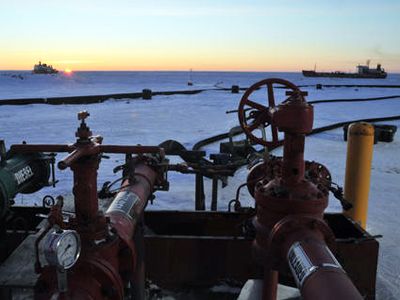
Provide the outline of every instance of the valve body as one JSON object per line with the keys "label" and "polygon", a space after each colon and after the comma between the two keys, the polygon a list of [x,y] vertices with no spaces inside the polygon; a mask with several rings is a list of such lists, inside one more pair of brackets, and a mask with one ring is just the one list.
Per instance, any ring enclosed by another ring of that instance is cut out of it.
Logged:
{"label": "valve body", "polygon": [[[264,266],[264,279],[263,300],[270,299],[276,299],[278,278],[279,273],[287,275],[291,273],[301,292],[304,299],[361,299],[360,295],[327,246],[334,247],[334,238],[333,234],[323,219],[324,211],[328,204],[330,176],[326,168],[316,163],[304,161],[304,149],[305,135],[312,131],[313,117],[313,107],[305,101],[300,91],[295,91],[288,99],[281,104],[268,110],[266,119],[280,131],[284,132],[283,153],[283,158],[277,158],[267,159],[252,169],[248,177],[248,187],[254,188],[251,192],[256,202],[257,212],[253,222],[256,229],[256,238],[253,246],[255,259]],[[255,178],[263,178],[254,185],[250,182]],[[326,286],[330,281],[334,281],[330,288]]]}

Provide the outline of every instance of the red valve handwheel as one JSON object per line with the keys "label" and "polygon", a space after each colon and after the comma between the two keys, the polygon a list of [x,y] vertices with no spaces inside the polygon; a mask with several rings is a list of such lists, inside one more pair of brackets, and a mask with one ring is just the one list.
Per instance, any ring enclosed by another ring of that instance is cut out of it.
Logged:
{"label": "red valve handwheel", "polygon": [[[277,127],[269,123],[269,108],[275,107],[275,101],[273,88],[273,84],[278,84],[286,88],[288,88],[294,91],[299,91],[299,88],[291,82],[282,79],[274,78],[270,78],[257,82],[247,89],[240,101],[238,111],[239,122],[244,132],[251,141],[258,144],[269,147],[273,147],[279,144]],[[267,89],[268,100],[267,102],[268,106],[265,106],[249,99],[249,96],[264,85],[266,85]],[[265,127],[271,125],[272,141],[267,141],[254,135],[253,131],[257,129],[261,126]],[[246,105],[251,109],[250,116],[255,120],[250,124],[248,124],[246,113]]]}

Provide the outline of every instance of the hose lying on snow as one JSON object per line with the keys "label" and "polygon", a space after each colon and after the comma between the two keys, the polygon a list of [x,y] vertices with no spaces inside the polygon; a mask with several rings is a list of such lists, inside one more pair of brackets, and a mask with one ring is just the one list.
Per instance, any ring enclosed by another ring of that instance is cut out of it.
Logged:
{"label": "hose lying on snow", "polygon": [[[314,128],[311,133],[307,134],[308,136],[326,131],[332,130],[343,126],[347,124],[364,121],[365,122],[378,122],[385,121],[400,120],[400,114],[395,116],[376,118],[370,118],[358,119],[349,121],[345,121],[332,124],[325,126]],[[228,132],[220,134],[198,141],[192,148],[192,149],[197,151],[201,149],[201,148],[205,146],[224,139],[228,138],[230,134]],[[236,136],[242,134],[243,132],[232,133],[231,136]],[[277,146],[273,148],[280,147]]]}

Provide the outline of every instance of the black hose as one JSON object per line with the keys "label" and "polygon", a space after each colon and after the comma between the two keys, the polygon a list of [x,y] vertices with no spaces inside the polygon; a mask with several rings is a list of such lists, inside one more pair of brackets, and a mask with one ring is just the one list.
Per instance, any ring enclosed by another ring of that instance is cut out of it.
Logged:
{"label": "black hose", "polygon": [[[0,105],[16,105],[39,104],[57,105],[66,104],[74,105],[77,104],[90,104],[101,103],[110,100],[117,100],[136,99],[143,98],[143,92],[135,92],[133,93],[105,94],[101,95],[70,96],[55,97],[41,98],[30,98],[8,99],[0,99]],[[189,90],[167,91],[158,91],[152,92],[152,96],[163,95],[189,95],[201,93],[206,91],[217,90],[222,90],[219,88],[204,88],[206,89]]]}
{"label": "black hose", "polygon": [[[363,84],[310,84],[306,85],[298,85],[296,86],[300,88],[309,87],[315,87],[318,85],[320,85],[322,87],[333,88],[337,87],[352,88],[356,87],[365,88],[400,88],[400,85],[381,85]],[[283,87],[275,87],[278,88],[285,88]]]}
{"label": "black hose", "polygon": [[393,95],[391,96],[376,97],[366,98],[360,98],[340,99],[336,99],[322,100],[306,101],[310,104],[330,103],[337,102],[355,102],[370,101],[374,101],[383,100],[400,98],[400,95]]}
{"label": "black hose", "polygon": [[311,135],[338,128],[343,126],[349,124],[357,122],[372,122],[370,123],[377,122],[386,121],[399,120],[400,118],[400,114],[395,116],[377,118],[360,119],[348,121],[340,122],[317,128],[314,128],[311,133],[307,134],[308,136]]}
{"label": "black hose", "polygon": [[[308,134],[308,136],[338,128],[343,126],[347,124],[358,122],[378,122],[385,121],[400,120],[400,114],[395,116],[377,118],[359,119],[341,122],[336,123],[325,126],[315,128]],[[197,151],[201,149],[201,148],[205,146],[224,139],[230,136],[228,132],[209,137],[199,141],[194,145],[192,149]],[[244,132],[232,133],[231,136],[236,136],[241,134]],[[272,150],[282,145],[277,146],[269,150]]]}
{"label": "black hose", "polygon": [[[192,150],[198,151],[201,148],[209,144],[211,144],[217,141],[225,139],[229,137],[229,132],[221,134],[220,134],[201,140],[195,144],[192,148]],[[241,133],[233,134],[231,135],[234,136],[241,134],[242,132]]]}
{"label": "black hose", "polygon": [[[357,98],[341,99],[337,99],[319,100],[307,101],[307,103],[312,104],[322,104],[327,103],[346,102],[361,102],[366,101],[364,102],[371,101],[379,101],[384,100],[395,99],[400,98],[400,95],[393,95],[389,96],[378,97],[364,98]],[[236,109],[234,110],[229,110],[224,113],[228,114],[232,113],[236,113],[239,111]],[[252,108],[247,108],[243,111],[248,111],[254,109]]]}

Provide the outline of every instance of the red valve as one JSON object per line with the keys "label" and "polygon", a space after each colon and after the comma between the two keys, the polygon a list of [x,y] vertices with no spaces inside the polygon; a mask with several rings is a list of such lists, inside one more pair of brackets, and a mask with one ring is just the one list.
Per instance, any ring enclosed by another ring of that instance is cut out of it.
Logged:
{"label": "red valve", "polygon": [[[276,299],[278,272],[285,274],[290,270],[304,299],[360,299],[362,298],[328,248],[334,240],[333,234],[323,219],[324,210],[328,204],[328,188],[326,179],[330,177],[328,170],[323,171],[324,167],[312,162],[304,162],[304,146],[306,134],[312,131],[313,119],[313,107],[304,100],[304,94],[296,85],[281,79],[266,79],[255,84],[246,91],[239,105],[239,121],[246,135],[254,142],[273,148],[281,144],[277,135],[278,130],[284,133],[283,150],[283,158],[271,157],[253,168],[248,178],[248,185],[252,191],[257,205],[256,215],[253,221],[256,231],[256,238],[254,242],[254,255],[256,260],[264,266],[264,278],[263,299]],[[267,85],[268,107],[248,99],[254,91],[265,85]],[[289,97],[275,107],[273,84],[278,84],[293,91],[285,93]],[[267,141],[254,135],[254,129],[271,125],[272,141]],[[255,178],[261,179],[254,185]],[[246,104],[250,109],[245,109]],[[250,115],[245,115],[250,110]],[[248,123],[249,118],[252,122]]]}
{"label": "red valve", "polygon": [[[238,111],[239,122],[243,130],[250,140],[256,143],[272,148],[282,144],[282,142],[278,140],[278,133],[276,125],[272,122],[271,117],[270,110],[275,107],[275,99],[273,87],[274,84],[278,84],[284,88],[292,90],[294,92],[300,92],[297,86],[290,82],[282,79],[274,78],[270,78],[257,82],[247,89],[239,104]],[[267,86],[267,106],[261,104],[249,99],[252,93],[264,86]],[[253,131],[261,127],[265,127],[267,126],[271,126],[272,141],[268,141],[256,136]],[[249,119],[253,119],[253,122],[249,123]]]}
{"label": "red valve", "polygon": [[[49,221],[56,224],[63,229],[73,230],[80,239],[80,255],[71,256],[69,261],[74,261],[68,265],[58,259],[57,249],[62,249],[62,244],[50,242],[47,249],[50,257],[49,264],[42,268],[40,264],[38,251],[36,255],[36,269],[40,274],[35,287],[35,299],[123,299],[126,286],[131,286],[136,299],[144,299],[144,267],[143,256],[140,249],[136,244],[142,237],[141,228],[142,217],[149,198],[156,189],[167,189],[168,184],[165,174],[163,149],[157,146],[148,146],[102,145],[102,138],[98,136],[93,136],[84,120],[90,115],[86,112],[80,112],[77,119],[82,121],[76,133],[77,140],[74,144],[66,145],[14,145],[10,148],[16,153],[47,152],[69,152],[68,156],[58,162],[59,169],[71,168],[74,174],[74,188],[73,186],[75,216],[71,216],[68,223],[64,223],[61,214],[61,207],[56,206],[50,216]],[[124,166],[123,183],[120,191],[114,199],[106,214],[99,210],[97,186],[97,173],[102,153],[122,153],[126,155],[126,162]],[[37,250],[40,240],[50,228],[39,237],[36,243]],[[54,238],[62,239],[62,232]]]}

